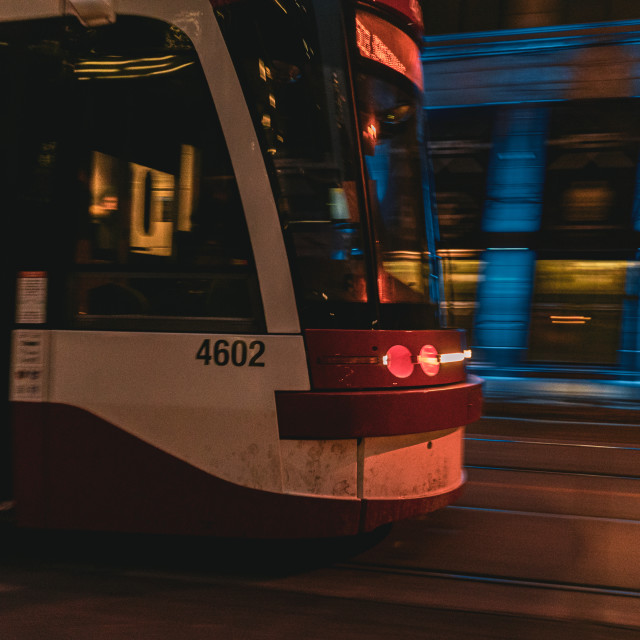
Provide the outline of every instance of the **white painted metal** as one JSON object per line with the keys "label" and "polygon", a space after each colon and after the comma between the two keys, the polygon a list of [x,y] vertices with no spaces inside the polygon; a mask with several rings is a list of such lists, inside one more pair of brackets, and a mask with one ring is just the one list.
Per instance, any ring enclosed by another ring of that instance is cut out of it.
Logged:
{"label": "white painted metal", "polygon": [[77,16],[83,25],[89,27],[96,27],[101,26],[115,22],[116,16],[114,4],[114,0],[66,0],[66,5],[65,9],[67,13],[72,13]]}
{"label": "white painted metal", "polygon": [[326,496],[356,499],[357,495],[357,439],[345,439],[343,440],[285,440],[281,442],[284,486],[285,492],[301,495]]}
{"label": "white painted metal", "polygon": [[[356,439],[338,440],[291,440],[282,442],[284,488],[286,492],[304,495],[321,495],[343,498],[389,499],[431,497],[454,491],[465,482],[466,476],[462,468],[462,456],[464,427],[456,429],[405,436],[390,436],[364,438],[363,457],[358,461],[358,444]],[[358,488],[358,465],[361,465],[362,487]]]}
{"label": "white painted metal", "polygon": [[[244,486],[272,491],[282,491],[283,485],[274,390],[309,390],[309,382],[302,337],[296,336],[248,336],[55,331],[50,334],[48,401],[68,404],[87,410],[146,442],[204,471]],[[206,364],[195,356],[205,338],[229,341],[242,340],[247,344],[260,339],[265,345],[262,367]]]}
{"label": "white painted metal", "polygon": [[63,14],[64,8],[64,2],[61,0],[29,0],[28,2],[24,0],[3,0],[0,10],[0,22],[5,21],[32,19],[51,17]]}
{"label": "white painted metal", "polygon": [[451,492],[461,486],[466,479],[462,467],[464,426],[456,429],[411,435],[384,437],[370,437],[364,439],[363,486],[363,498],[385,498],[434,496]]}
{"label": "white painted metal", "polygon": [[[357,440],[279,440],[274,391],[310,389],[303,339],[298,336],[266,336],[128,333],[23,330],[14,332],[12,400],[68,404],[86,410],[147,443],[210,474],[247,487],[303,495],[348,499],[440,496],[459,487],[466,480],[461,470],[463,428],[406,436],[364,438],[360,461]],[[259,339],[265,346],[260,367],[237,366],[230,361],[223,366],[196,358],[204,339],[209,339],[212,348],[217,340],[225,340],[230,348],[235,340],[248,345]],[[364,479],[358,488],[358,475]]]}

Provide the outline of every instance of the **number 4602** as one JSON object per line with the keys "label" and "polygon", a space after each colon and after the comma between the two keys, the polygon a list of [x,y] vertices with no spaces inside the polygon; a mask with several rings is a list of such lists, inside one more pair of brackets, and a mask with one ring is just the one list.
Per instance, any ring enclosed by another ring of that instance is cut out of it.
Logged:
{"label": "number 4602", "polygon": [[265,351],[265,346],[264,342],[258,340],[254,340],[248,343],[243,340],[237,340],[230,342],[221,338],[213,343],[210,339],[204,339],[196,354],[196,359],[203,361],[205,365],[209,365],[212,361],[216,366],[225,366],[231,364],[237,367],[245,366],[256,367],[264,367],[265,363],[261,359]]}

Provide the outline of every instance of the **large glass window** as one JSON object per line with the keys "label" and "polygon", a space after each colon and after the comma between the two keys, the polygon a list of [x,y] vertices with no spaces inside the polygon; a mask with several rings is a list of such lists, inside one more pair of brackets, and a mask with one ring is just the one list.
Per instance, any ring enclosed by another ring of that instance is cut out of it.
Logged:
{"label": "large glass window", "polygon": [[624,261],[586,260],[537,260],[536,267],[531,320],[529,360],[541,362],[558,362],[612,365],[616,363],[620,346],[620,331],[622,320],[622,307],[628,263]]}
{"label": "large glass window", "polygon": [[547,172],[545,186],[543,218],[543,233],[540,249],[549,252],[564,253],[568,250],[587,256],[601,257],[605,255],[627,258],[633,257],[637,248],[637,235],[632,232],[633,207],[636,188],[637,161],[640,148],[640,130],[638,126],[638,102],[634,99],[579,101],[563,103],[552,109],[547,154]]}
{"label": "large glass window", "polygon": [[330,1],[320,3],[314,8],[311,2],[284,0],[269,2],[258,0],[240,0],[217,10],[219,21],[239,74],[271,174],[288,250],[301,318],[304,326],[370,326],[374,318],[368,288],[362,210],[357,184],[359,173],[344,44],[338,3]]}
{"label": "large glass window", "polygon": [[481,230],[482,213],[484,209],[487,189],[487,175],[492,144],[492,134],[495,112],[494,107],[472,107],[456,109],[435,109],[428,112],[429,136],[429,147],[433,169],[439,228],[439,254],[441,258],[445,308],[448,326],[465,329],[472,343],[473,339],[475,305],[480,266],[480,251],[485,248],[486,237]]}
{"label": "large glass window", "polygon": [[425,224],[420,126],[421,66],[418,46],[405,33],[373,14],[360,11],[343,15],[343,3],[337,1],[283,0],[276,2],[240,0],[216,10],[233,57],[268,158],[290,258],[303,325],[309,327],[335,326],[360,328],[401,326],[405,328],[432,326],[436,316],[431,300],[438,299],[427,241],[432,226]]}
{"label": "large glass window", "polygon": [[489,162],[495,114],[492,107],[473,107],[457,109],[437,109],[429,111],[429,146],[433,168],[441,245],[444,249],[482,249],[484,239],[481,232],[481,218],[485,203]]}
{"label": "large glass window", "polygon": [[412,328],[433,326],[435,306],[429,302],[438,298],[435,264],[433,219],[425,216],[425,190],[428,183],[424,159],[424,142],[422,138],[422,71],[418,45],[399,29],[368,12],[358,10],[356,14],[357,47],[360,54],[356,84],[356,99],[368,188],[368,197],[371,214],[381,318],[382,326]]}
{"label": "large glass window", "polygon": [[13,259],[21,268],[38,266],[52,272],[51,281],[58,294],[68,294],[68,307],[59,310],[60,322],[82,327],[139,329],[257,331],[264,328],[250,243],[236,182],[209,90],[192,43],[179,29],[158,21],[120,16],[114,25],[88,30],[74,19],[3,25],[0,29],[0,71],[4,88],[2,106],[4,164],[12,167],[2,183],[10,203],[5,212],[12,219],[19,247]]}

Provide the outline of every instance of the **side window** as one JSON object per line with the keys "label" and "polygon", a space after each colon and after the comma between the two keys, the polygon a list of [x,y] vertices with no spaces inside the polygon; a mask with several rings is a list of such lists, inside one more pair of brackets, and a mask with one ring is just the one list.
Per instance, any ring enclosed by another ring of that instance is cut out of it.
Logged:
{"label": "side window", "polygon": [[259,298],[250,245],[240,197],[223,136],[198,58],[189,40],[178,29],[159,23],[129,19],[120,21],[109,38],[104,37],[74,63],[78,80],[72,90],[76,104],[82,105],[88,149],[86,172],[79,173],[79,182],[87,192],[88,207],[81,219],[75,258],[77,266],[73,287],[76,318],[81,324],[121,323],[145,317],[145,327],[173,328],[217,325],[220,330],[259,330],[261,325]]}
{"label": "side window", "polygon": [[[263,331],[264,324],[249,236],[230,158],[206,80],[193,44],[179,29],[159,21],[121,16],[114,25],[87,30],[75,20],[51,20],[18,25],[8,30],[2,59],[20,69],[10,93],[17,108],[8,120],[16,123],[15,148],[7,153],[21,163],[21,182],[12,187],[23,226],[29,224],[30,245],[47,247],[46,268],[66,279],[67,305],[64,314],[71,326],[104,329]],[[38,219],[31,215],[37,203]],[[40,260],[45,253],[33,251]]]}
{"label": "side window", "polygon": [[596,256],[606,251],[631,258],[638,247],[633,232],[633,215],[640,133],[635,99],[608,99],[587,101],[573,101],[556,105],[551,112],[550,129],[547,144],[547,166],[542,224],[544,249],[551,251],[570,250]]}

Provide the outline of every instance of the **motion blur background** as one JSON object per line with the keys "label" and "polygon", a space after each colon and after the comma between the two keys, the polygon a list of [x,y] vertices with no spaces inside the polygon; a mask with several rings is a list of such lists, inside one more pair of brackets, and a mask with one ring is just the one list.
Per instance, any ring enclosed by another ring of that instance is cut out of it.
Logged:
{"label": "motion blur background", "polygon": [[475,365],[485,375],[500,375],[590,378],[633,383],[640,375],[640,176],[638,172],[640,119],[640,2],[628,0],[450,0],[423,3],[427,33],[423,55],[426,109],[441,237],[441,252],[448,325],[467,329]]}

